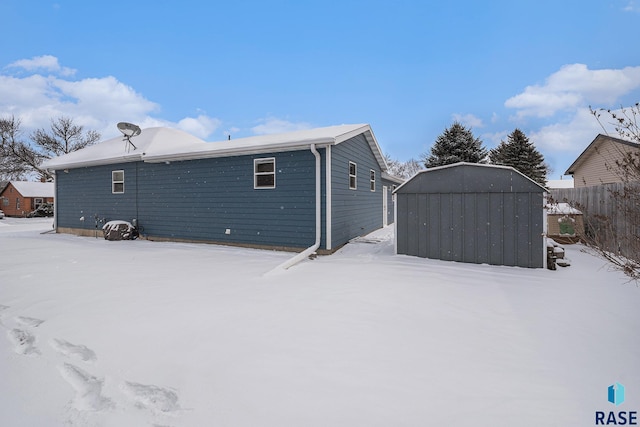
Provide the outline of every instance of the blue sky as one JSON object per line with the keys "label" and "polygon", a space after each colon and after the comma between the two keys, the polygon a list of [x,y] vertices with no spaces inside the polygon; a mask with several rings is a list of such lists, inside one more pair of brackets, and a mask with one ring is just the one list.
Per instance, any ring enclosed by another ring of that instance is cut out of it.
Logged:
{"label": "blue sky", "polygon": [[349,123],[370,123],[384,152],[402,161],[427,152],[437,137],[456,120],[468,126],[491,149],[517,127],[524,131],[544,154],[556,180],[602,129],[588,111],[588,106],[619,108],[640,101],[640,50],[637,46],[637,29],[640,24],[640,0],[468,1],[449,2],[413,1],[251,1],[219,2],[185,1],[121,2],[3,0],[0,4],[0,41],[0,116],[14,115],[21,119],[26,134],[37,127],[47,127],[51,118],[65,115],[108,138],[118,135],[115,123],[128,120],[143,127],[162,125],[177,127],[209,141],[299,129]]}

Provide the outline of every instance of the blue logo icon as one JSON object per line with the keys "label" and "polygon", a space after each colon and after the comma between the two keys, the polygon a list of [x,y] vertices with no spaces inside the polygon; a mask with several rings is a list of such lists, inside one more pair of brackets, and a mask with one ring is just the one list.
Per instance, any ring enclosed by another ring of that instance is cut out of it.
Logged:
{"label": "blue logo icon", "polygon": [[625,388],[621,383],[616,382],[615,384],[608,387],[608,400],[609,402],[618,406],[624,402],[625,398]]}

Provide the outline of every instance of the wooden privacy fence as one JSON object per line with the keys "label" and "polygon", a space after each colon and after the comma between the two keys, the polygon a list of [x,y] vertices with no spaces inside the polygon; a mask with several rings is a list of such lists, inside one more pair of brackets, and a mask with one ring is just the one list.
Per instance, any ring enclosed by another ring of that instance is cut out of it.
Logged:
{"label": "wooden privacy fence", "polygon": [[553,201],[569,203],[583,212],[586,238],[602,249],[617,253],[628,258],[636,260],[640,259],[640,183],[614,183],[595,186],[575,188],[555,189],[550,190]]}

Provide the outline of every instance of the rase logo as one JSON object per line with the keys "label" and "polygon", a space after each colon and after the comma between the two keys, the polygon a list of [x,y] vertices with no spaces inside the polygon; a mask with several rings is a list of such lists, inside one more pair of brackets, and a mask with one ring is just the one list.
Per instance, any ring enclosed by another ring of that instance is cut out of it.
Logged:
{"label": "rase logo", "polygon": [[[595,414],[595,425],[637,425],[637,411],[621,411],[617,412],[613,411],[597,411]],[[616,383],[608,387],[608,402],[609,402],[617,407],[625,402],[625,387],[617,381]]]}
{"label": "rase logo", "polygon": [[623,385],[617,382],[615,384],[608,387],[608,401],[618,406],[624,402],[625,398],[625,389]]}

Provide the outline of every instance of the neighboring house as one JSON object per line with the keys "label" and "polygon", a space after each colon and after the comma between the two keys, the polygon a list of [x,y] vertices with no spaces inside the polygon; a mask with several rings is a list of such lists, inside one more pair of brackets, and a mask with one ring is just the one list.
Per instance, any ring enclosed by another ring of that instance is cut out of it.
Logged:
{"label": "neighboring house", "polygon": [[396,253],[441,260],[534,268],[543,268],[546,257],[544,207],[544,194],[547,190],[512,167],[466,163],[457,163],[452,165],[430,168],[420,172],[396,189]]}
{"label": "neighboring house", "polygon": [[386,175],[386,164],[377,141],[369,125],[359,124],[328,127],[274,135],[267,135],[208,143],[181,131],[168,128],[149,128],[130,140],[136,147],[119,137],[47,161],[43,166],[56,174],[56,228],[58,232],[91,235],[107,220],[136,220],[143,237],[155,240],[206,242],[298,251],[318,243],[320,253],[332,252],[352,239],[377,229],[394,219],[388,215],[391,186],[398,181]]}
{"label": "neighboring house", "polygon": [[0,192],[0,210],[4,211],[5,215],[17,217],[25,216],[37,208],[44,203],[54,203],[54,183],[44,182],[9,181],[4,188]]}
{"label": "neighboring house", "polygon": [[628,153],[634,153],[640,156],[640,145],[632,142],[621,139],[599,134],[583,152],[578,157],[564,174],[573,175],[575,188],[620,182],[624,181],[621,172],[616,162],[620,161]]}

